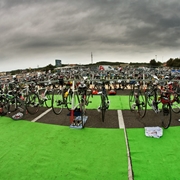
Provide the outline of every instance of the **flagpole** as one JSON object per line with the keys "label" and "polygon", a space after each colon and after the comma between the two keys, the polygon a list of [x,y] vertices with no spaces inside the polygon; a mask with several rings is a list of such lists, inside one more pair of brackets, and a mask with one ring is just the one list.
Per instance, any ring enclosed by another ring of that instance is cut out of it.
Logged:
{"label": "flagpole", "polygon": [[91,51],[91,62],[93,65],[93,55]]}

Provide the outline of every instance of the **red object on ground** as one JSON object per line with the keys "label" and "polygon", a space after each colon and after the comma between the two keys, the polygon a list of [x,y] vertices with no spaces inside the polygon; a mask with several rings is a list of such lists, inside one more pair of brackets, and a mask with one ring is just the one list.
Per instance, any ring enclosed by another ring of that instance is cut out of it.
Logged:
{"label": "red object on ground", "polygon": [[93,95],[97,95],[98,93],[98,91],[97,90],[93,90],[92,93]]}
{"label": "red object on ground", "polygon": [[71,125],[74,120],[74,110],[71,110],[70,121],[70,123]]}
{"label": "red object on ground", "polygon": [[109,95],[116,95],[116,91],[114,90],[110,90],[109,93]]}

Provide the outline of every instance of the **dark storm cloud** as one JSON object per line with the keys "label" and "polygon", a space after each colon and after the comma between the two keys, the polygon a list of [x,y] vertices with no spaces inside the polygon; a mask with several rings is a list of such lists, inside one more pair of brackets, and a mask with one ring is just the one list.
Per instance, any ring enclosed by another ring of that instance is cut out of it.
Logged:
{"label": "dark storm cloud", "polygon": [[[156,44],[156,46],[161,48],[161,46],[173,46],[173,44],[168,44],[169,40],[173,41],[174,43],[177,39],[179,35],[180,25],[180,14],[178,10],[180,7],[179,3],[175,2],[169,3],[172,1],[166,2],[168,3],[163,2],[161,3],[150,1],[148,4],[143,2],[139,3],[140,4],[133,3],[131,6],[131,14],[134,14],[134,18],[136,23],[132,23],[132,24],[127,33],[132,40],[136,40],[140,39],[139,43],[143,42],[143,41]],[[139,26],[137,25],[142,23],[146,24],[143,26]]]}
{"label": "dark storm cloud", "polygon": [[42,53],[54,54],[57,52],[65,53],[70,50],[78,54],[78,53],[101,50],[105,57],[106,52],[117,53],[119,50],[124,56],[130,52],[138,52],[145,53],[159,50],[163,51],[164,48],[171,50],[180,46],[180,41],[179,37],[180,33],[180,12],[179,14],[180,5],[177,0],[170,0],[166,1],[160,0],[157,1],[153,0],[95,0],[68,0],[64,1],[50,0],[52,1],[44,0],[0,0],[0,30],[1,34],[0,39],[0,44],[1,50],[0,55],[1,61],[10,59],[16,57],[20,54],[24,57],[31,55],[44,54]]}

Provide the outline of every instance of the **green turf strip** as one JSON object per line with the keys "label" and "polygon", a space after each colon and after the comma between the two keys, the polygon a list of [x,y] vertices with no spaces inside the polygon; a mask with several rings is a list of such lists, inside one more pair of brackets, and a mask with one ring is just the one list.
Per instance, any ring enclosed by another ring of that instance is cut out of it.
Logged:
{"label": "green turf strip", "polygon": [[[110,104],[109,109],[112,110],[129,110],[129,96],[127,95],[110,95],[112,96],[108,96],[109,100],[110,100]],[[100,95],[95,95],[92,97],[90,97],[91,104],[90,102],[86,108],[89,109],[97,109],[99,106],[101,102],[101,98]],[[151,107],[147,106],[147,109],[152,109]],[[77,101],[73,104],[76,105],[77,105]],[[50,104],[50,101],[46,102],[49,104]],[[71,106],[70,104],[69,106]]]}
{"label": "green turf strip", "polygon": [[[109,109],[115,109],[113,110],[120,109],[121,109],[122,106],[121,101],[121,96],[108,96],[109,100],[110,100],[110,104]],[[88,104],[87,109],[97,109],[101,102],[101,98],[100,95],[94,95],[92,99],[91,97],[90,100],[93,102]]]}
{"label": "green turf strip", "polygon": [[31,180],[60,179],[79,179],[88,179],[92,180],[97,179],[121,179],[123,180],[128,179],[127,164],[127,158],[124,134],[123,130],[119,129],[106,129],[86,128],[79,130],[63,126],[51,125],[30,122],[22,120],[17,121],[4,117],[0,117],[0,125],[1,129],[0,134],[0,179],[20,180],[25,179]]}
{"label": "green turf strip", "polygon": [[[114,110],[129,110],[129,96],[127,95],[111,95],[113,96],[108,96],[109,100],[110,100],[110,104],[109,109]],[[97,109],[100,104],[101,100],[100,95],[94,95],[92,99],[91,97],[92,104],[91,102],[87,107],[87,109]]]}
{"label": "green turf strip", "polygon": [[127,129],[128,138],[129,142],[132,161],[133,170],[134,174],[134,179],[137,180],[160,180],[160,179],[164,180],[179,179],[180,175],[180,165],[179,167],[180,159],[180,139],[179,137],[180,127],[170,127],[169,129],[165,130],[163,130],[163,135],[162,137],[158,139],[150,137],[146,137],[145,134],[145,130],[141,128],[142,129]]}
{"label": "green turf strip", "polygon": [[[111,95],[113,96],[108,96],[109,100],[110,100],[110,104],[109,109],[112,110],[129,110],[129,96],[127,95]],[[95,95],[95,97],[94,95],[92,99],[91,97],[92,104],[91,102],[87,107],[87,109],[97,109],[100,104],[101,101],[100,96],[101,95]],[[149,107],[147,104],[147,109],[152,109],[152,107]]]}

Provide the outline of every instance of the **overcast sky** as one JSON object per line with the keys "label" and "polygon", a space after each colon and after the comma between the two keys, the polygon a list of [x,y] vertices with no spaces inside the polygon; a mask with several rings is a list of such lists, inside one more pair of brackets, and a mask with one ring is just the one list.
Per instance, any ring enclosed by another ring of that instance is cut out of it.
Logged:
{"label": "overcast sky", "polygon": [[43,67],[50,64],[55,65],[55,59],[61,59],[63,64],[73,63],[82,64],[87,64],[91,63],[91,51],[93,54],[93,62],[103,61],[124,62],[150,62],[151,59],[155,59],[158,61],[165,62],[171,58],[180,58],[180,4],[179,0],[75,0],[0,0],[0,71],[5,71],[19,69]]}

